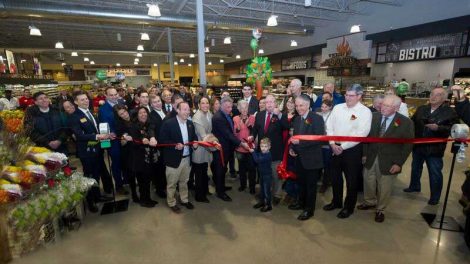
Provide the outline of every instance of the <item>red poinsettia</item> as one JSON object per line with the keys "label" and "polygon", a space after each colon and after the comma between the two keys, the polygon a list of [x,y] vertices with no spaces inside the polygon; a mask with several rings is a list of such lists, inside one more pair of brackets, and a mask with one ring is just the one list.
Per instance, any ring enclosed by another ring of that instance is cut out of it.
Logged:
{"label": "red poinsettia", "polygon": [[350,120],[355,120],[358,118],[353,114],[352,113]]}
{"label": "red poinsettia", "polygon": [[305,124],[308,125],[312,124],[312,119],[311,118],[307,118],[306,120],[305,118]]}
{"label": "red poinsettia", "polygon": [[396,119],[394,123],[395,128],[396,127],[400,126],[401,122],[401,120],[400,119]]}

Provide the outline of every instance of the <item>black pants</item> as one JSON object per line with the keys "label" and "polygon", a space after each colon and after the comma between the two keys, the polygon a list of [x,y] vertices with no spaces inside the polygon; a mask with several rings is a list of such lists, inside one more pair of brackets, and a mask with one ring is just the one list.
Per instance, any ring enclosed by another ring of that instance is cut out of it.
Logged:
{"label": "black pants", "polygon": [[247,175],[248,177],[248,182],[250,190],[254,191],[255,190],[256,178],[256,169],[251,153],[240,153],[236,152],[237,157],[239,166],[240,183],[240,187],[244,189],[247,187]]}
{"label": "black pants", "polygon": [[331,169],[332,175],[333,199],[334,206],[343,207],[343,178],[342,174],[344,173],[346,181],[347,192],[346,193],[346,197],[344,201],[344,208],[353,213],[357,201],[358,183],[358,178],[361,177],[360,168],[362,168],[362,145],[360,143],[354,147],[343,151],[341,155],[332,157]]}
{"label": "black pants", "polygon": [[194,171],[195,179],[195,199],[197,200],[201,200],[205,199],[208,192],[208,163],[203,163],[199,164],[197,163],[193,163],[192,166],[192,170]]}
{"label": "black pants", "polygon": [[145,202],[150,201],[150,188],[151,178],[149,172],[148,174],[148,170],[143,170],[145,171],[141,171],[135,172],[135,176],[136,176],[139,188],[140,200],[141,202]]}
{"label": "black pants", "polygon": [[80,158],[80,160],[82,164],[84,176],[96,180],[98,184],[97,186],[93,186],[88,192],[86,198],[88,203],[96,203],[98,200],[100,196],[99,181],[100,183],[100,176],[102,172],[102,163],[99,158],[93,157],[89,157],[85,158]]}
{"label": "black pants", "polygon": [[[225,175],[227,171],[228,160],[229,161],[231,157],[229,152],[224,152],[224,158],[225,158],[223,166],[222,167],[220,154],[218,151],[214,151],[216,152],[213,152],[213,159],[211,167],[215,170],[213,170],[214,177],[213,175],[213,179],[215,182],[217,195],[221,195],[225,193]],[[230,156],[225,156],[225,155],[229,155]],[[233,151],[232,154],[233,156]]]}
{"label": "black pants", "polygon": [[236,173],[235,166],[235,159],[233,154],[232,154],[230,159],[229,162],[229,170],[230,174],[234,174]]}
{"label": "black pants", "polygon": [[152,165],[152,173],[153,175],[152,180],[155,187],[157,193],[162,193],[166,192],[166,184],[167,186],[166,179],[165,166],[163,161],[164,160],[160,157],[158,161]]}
{"label": "black pants", "polygon": [[296,166],[297,182],[300,188],[299,199],[299,203],[303,206],[304,210],[313,213],[315,209],[317,189],[317,182],[319,178],[321,169],[305,169],[301,163],[301,162],[298,158],[296,161]]}
{"label": "black pants", "polygon": [[101,161],[100,169],[101,168],[100,176],[102,183],[104,192],[107,194],[111,194],[113,193],[113,189],[114,187],[112,178],[106,166],[103,155],[99,158]]}

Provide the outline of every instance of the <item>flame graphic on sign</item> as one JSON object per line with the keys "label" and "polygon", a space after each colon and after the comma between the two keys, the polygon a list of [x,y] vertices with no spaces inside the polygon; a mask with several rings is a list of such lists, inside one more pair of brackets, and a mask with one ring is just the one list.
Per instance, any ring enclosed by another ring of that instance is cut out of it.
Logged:
{"label": "flame graphic on sign", "polygon": [[347,40],[346,42],[344,35],[343,38],[342,43],[338,44],[336,49],[339,55],[342,56],[349,56],[351,53],[351,49],[349,44]]}

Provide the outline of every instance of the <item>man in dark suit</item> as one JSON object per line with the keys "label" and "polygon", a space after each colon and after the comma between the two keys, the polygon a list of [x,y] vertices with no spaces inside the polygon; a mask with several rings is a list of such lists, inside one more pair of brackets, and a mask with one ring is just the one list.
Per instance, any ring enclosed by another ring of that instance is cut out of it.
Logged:
{"label": "man in dark suit", "polygon": [[[108,87],[105,91],[106,100],[104,104],[99,108],[98,116],[100,121],[104,123],[108,123],[110,130],[111,134],[115,137],[116,133],[116,127],[115,116],[113,108],[118,102],[118,95],[117,90],[113,87]],[[129,193],[123,188],[124,181],[122,176],[121,165],[121,156],[120,152],[121,146],[120,139],[111,140],[111,146],[108,150],[108,154],[111,159],[111,169],[115,184],[116,188],[116,192],[119,194],[126,195]]]}
{"label": "man in dark suit", "polygon": [[[369,143],[363,145],[363,160],[365,169],[364,176],[364,202],[356,207],[360,210],[376,209],[375,222],[383,222],[385,217],[383,213],[390,199],[394,182],[398,174],[402,171],[402,167],[410,153],[412,149],[412,144],[393,144]],[[414,138],[414,127],[412,121],[408,118],[398,113],[401,102],[400,98],[394,95],[388,95],[383,100],[380,112],[373,113],[370,133],[368,137],[399,138]]]}
{"label": "man in dark suit", "polygon": [[[103,152],[99,145],[99,141],[109,139],[111,138],[110,134],[98,134],[98,122],[91,113],[88,108],[89,102],[87,95],[83,92],[79,92],[74,95],[74,101],[78,108],[69,118],[69,124],[76,139],[77,157],[81,160],[84,175],[94,179],[99,183],[101,172],[102,174],[103,158]],[[99,187],[93,186],[87,195],[88,209],[92,212],[96,212],[99,210],[95,203],[102,201],[108,201],[111,199],[101,197]]]}
{"label": "man in dark suit", "polygon": [[[162,109],[162,101],[160,96],[156,95],[150,95],[150,101],[151,111],[149,114],[150,129],[149,133],[150,139],[150,146],[156,146],[158,143],[160,131],[162,126],[165,115]],[[161,157],[154,166],[153,179],[156,190],[157,195],[162,198],[166,198],[166,185],[165,166],[163,161],[162,154]]]}
{"label": "man in dark suit", "polygon": [[63,103],[66,101],[72,101],[73,99],[72,97],[68,95],[68,93],[66,89],[63,88],[59,90],[59,94],[58,96],[54,98],[53,102],[55,107],[61,111],[63,111]]}
{"label": "man in dark suit", "polygon": [[259,104],[258,100],[254,97],[252,96],[252,92],[253,90],[251,86],[247,85],[246,85],[242,88],[243,98],[240,100],[244,100],[248,102],[248,114],[251,115],[255,113],[259,110]]}
{"label": "man in dark suit", "polygon": [[193,108],[193,99],[190,92],[189,92],[187,87],[183,85],[180,85],[179,93],[185,102],[187,102],[191,109]]}
{"label": "man in dark suit", "polygon": [[278,176],[276,170],[277,166],[283,158],[284,148],[282,135],[282,131],[288,129],[287,115],[282,115],[276,105],[275,99],[273,95],[268,95],[265,100],[266,102],[266,110],[258,112],[255,119],[255,123],[252,130],[252,136],[249,140],[258,139],[258,147],[261,140],[266,137],[270,138],[271,146],[272,163],[271,165],[273,173],[273,204],[276,205],[280,203],[282,192],[282,180]]}
{"label": "man in dark suit", "polygon": [[[290,146],[289,153],[291,156],[296,157],[296,173],[300,189],[299,199],[296,203],[289,206],[290,210],[298,210],[302,209],[303,211],[298,217],[299,220],[306,220],[313,216],[315,208],[317,187],[317,182],[320,175],[320,171],[323,167],[322,151],[321,146],[326,143],[318,141],[300,141],[295,139],[291,141],[292,145]],[[324,122],[322,117],[309,110],[311,98],[306,95],[299,95],[295,100],[296,109],[299,115],[293,121],[294,135],[325,135],[325,130]]]}
{"label": "man in dark suit", "polygon": [[216,187],[217,196],[224,201],[231,201],[231,199],[225,192],[225,176],[227,169],[227,162],[233,157],[235,148],[239,146],[242,146],[248,150],[250,146],[245,142],[241,142],[234,134],[232,117],[231,119],[230,115],[233,105],[233,100],[229,97],[225,97],[221,99],[221,110],[215,113],[212,119],[212,132],[222,146],[225,164],[221,165],[221,159],[219,151],[213,152],[213,161],[215,165],[214,167],[216,171],[214,173],[213,171]]}
{"label": "man in dark suit", "polygon": [[177,116],[177,111],[176,106],[180,103],[184,101],[183,97],[181,97],[181,95],[177,93],[176,93],[172,95],[171,100],[171,111],[165,113],[166,115],[163,121],[165,121],[171,118],[173,118]]}
{"label": "man in dark suit", "polygon": [[[176,106],[177,116],[169,119],[162,124],[160,135],[160,143],[165,144],[177,144],[176,147],[166,147],[163,149],[164,155],[164,162],[166,166],[167,190],[167,202],[172,211],[176,213],[180,213],[180,209],[176,204],[176,198],[175,196],[177,184],[179,188],[179,195],[181,200],[181,204],[188,209],[193,209],[194,207],[188,198],[188,188],[187,184],[191,167],[191,158],[192,147],[183,144],[197,140],[194,124],[189,119],[190,109],[187,102],[181,102]],[[197,144],[193,144],[193,148],[197,148]]]}
{"label": "man in dark suit", "polygon": [[173,110],[172,102],[173,93],[168,89],[164,89],[162,93],[163,106],[162,109],[165,114],[167,114]]}

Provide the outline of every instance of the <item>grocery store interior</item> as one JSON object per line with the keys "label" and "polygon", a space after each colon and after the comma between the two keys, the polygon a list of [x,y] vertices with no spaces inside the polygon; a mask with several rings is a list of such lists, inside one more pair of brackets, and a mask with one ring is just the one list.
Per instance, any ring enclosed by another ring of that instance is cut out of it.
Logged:
{"label": "grocery store interior", "polygon": [[[364,87],[363,103],[371,107],[374,96],[384,93],[385,89],[406,83],[407,89],[402,95],[411,117],[419,106],[427,104],[432,89],[439,86],[448,89],[448,100],[451,105],[455,102],[449,87],[457,83],[470,88],[470,0],[138,0],[0,0],[0,95],[11,89],[13,96],[22,97],[25,88],[34,93],[41,91],[53,99],[62,90],[91,90],[104,84],[126,87],[160,87],[185,85],[193,94],[200,87],[216,96],[227,90],[236,101],[243,96],[242,89],[247,79],[248,65],[261,64],[252,58],[269,58],[270,81],[263,86],[281,102],[292,79],[300,79],[303,91],[313,88],[314,93],[321,97],[324,84],[333,83],[337,92],[344,94],[347,87],[357,83]],[[459,202],[469,160],[454,164],[449,142],[444,157],[444,196],[450,183],[448,200],[441,199],[439,205],[428,205],[429,183],[427,172],[423,173],[421,193],[406,193],[402,191],[410,181],[411,155],[394,185],[386,221],[380,225],[373,221],[373,211],[357,211],[349,219],[338,219],[335,214],[320,209],[332,199],[331,191],[317,195],[315,216],[310,221],[298,222],[296,213],[280,205],[267,214],[261,214],[251,207],[257,202],[253,196],[237,191],[238,180],[228,178],[226,183],[235,189],[230,192],[233,202],[227,203],[211,198],[211,204],[196,204],[196,210],[173,214],[162,199],[156,209],[148,210],[130,203],[127,211],[108,215],[80,212],[81,226],[68,232],[56,226],[53,239],[48,239],[43,225],[41,232],[11,232],[2,227],[14,228],[7,215],[10,208],[0,206],[0,263],[284,263],[461,263],[470,263],[470,250],[465,241],[463,229],[468,221]],[[430,227],[422,214],[441,215],[445,205],[446,215],[460,226],[459,230],[453,231]],[[71,163],[80,167],[80,160],[71,157]]]}

